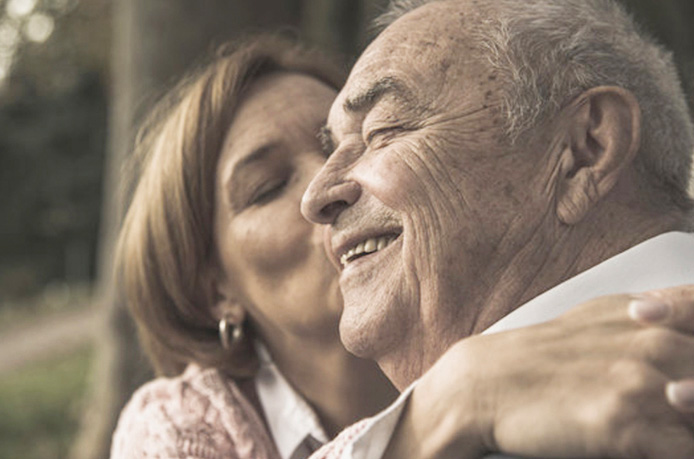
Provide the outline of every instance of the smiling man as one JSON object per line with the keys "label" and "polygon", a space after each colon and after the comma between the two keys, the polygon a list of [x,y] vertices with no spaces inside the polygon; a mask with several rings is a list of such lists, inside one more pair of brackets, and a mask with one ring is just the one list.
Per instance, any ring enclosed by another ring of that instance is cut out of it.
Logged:
{"label": "smiling man", "polygon": [[497,0],[493,1],[397,1],[385,21],[392,22],[360,57],[330,112],[324,136],[330,144],[331,156],[304,196],[302,211],[311,221],[327,225],[327,248],[341,272],[340,282],[345,304],[339,332],[346,347],[359,356],[375,359],[400,390],[421,376],[456,341],[494,326],[498,330],[545,321],[565,311],[546,307],[560,298],[571,305],[602,293],[664,287],[694,281],[691,199],[688,194],[694,130],[670,55],[641,35],[627,15],[612,1]]}

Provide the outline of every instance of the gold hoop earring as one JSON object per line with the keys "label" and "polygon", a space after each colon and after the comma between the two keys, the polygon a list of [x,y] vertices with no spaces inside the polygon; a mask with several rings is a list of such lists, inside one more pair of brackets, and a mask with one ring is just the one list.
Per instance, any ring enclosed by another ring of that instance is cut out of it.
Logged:
{"label": "gold hoop earring", "polygon": [[219,320],[219,335],[222,346],[225,350],[229,350],[233,346],[239,343],[243,338],[244,334],[242,324],[235,324],[229,321],[228,321],[226,317]]}

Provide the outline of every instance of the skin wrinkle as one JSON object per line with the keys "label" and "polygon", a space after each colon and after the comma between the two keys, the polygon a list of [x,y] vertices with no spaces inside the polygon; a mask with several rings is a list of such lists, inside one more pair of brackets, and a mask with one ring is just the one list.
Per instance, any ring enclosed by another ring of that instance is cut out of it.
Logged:
{"label": "skin wrinkle", "polygon": [[[422,122],[435,115],[431,108],[433,101],[429,100],[420,100],[416,97],[412,95],[405,97],[400,96],[399,98],[397,93],[391,92],[385,94],[372,105],[368,111],[365,106],[363,110],[364,122],[374,112],[383,117],[389,120],[400,120],[404,119],[414,126],[422,126]],[[405,87],[405,82],[401,84]]]}
{"label": "skin wrinkle", "polygon": [[[444,183],[452,188],[454,195],[448,198],[448,205],[445,205],[443,211],[446,212],[439,216],[434,213],[433,218],[442,229],[444,225],[441,219],[446,218],[456,218],[457,213],[455,206],[456,202],[464,211],[474,211],[474,208],[466,198],[464,192],[453,178],[450,171],[446,167],[444,163],[434,154],[435,149],[430,147],[430,153],[429,158],[432,158],[438,168],[438,172],[445,177],[445,181],[432,176],[431,184],[435,187],[438,194],[445,195]],[[466,175],[466,171],[461,166],[460,170],[461,174]],[[429,191],[430,197],[438,195]],[[430,247],[430,252],[433,250]]]}
{"label": "skin wrinkle", "polygon": [[[408,271],[407,269],[406,274],[410,279],[411,284],[416,288],[416,297],[420,302],[432,304],[438,300],[438,293],[427,288],[427,281],[426,277],[420,276],[419,272],[426,272],[427,267],[420,268],[421,257],[412,256],[405,261],[412,267]],[[432,249],[430,242],[436,231],[435,226],[431,225],[404,235],[415,240],[410,243],[417,247],[426,247],[426,252],[430,253]],[[415,343],[415,348],[417,342],[425,342],[427,338],[424,332],[427,326],[432,325],[431,317],[424,316],[422,309],[415,309],[416,329],[419,340],[411,340],[411,343]],[[428,366],[426,362],[427,355],[422,352],[417,352],[413,349],[407,349],[405,353],[401,352],[406,349],[399,349],[399,354],[403,354],[409,357],[414,355],[416,356],[417,366],[408,370],[418,372],[410,374],[416,374],[425,371]],[[417,220],[413,219],[407,219],[407,226],[418,227]],[[422,208],[424,212],[431,214],[431,207],[427,206]],[[407,361],[412,359],[398,356],[396,360]],[[416,236],[422,234],[421,239]],[[431,220],[431,215],[426,219]]]}
{"label": "skin wrinkle", "polygon": [[[485,119],[481,115],[488,111],[490,111],[493,107],[486,105],[462,113],[456,114],[451,114],[447,116],[440,114],[436,115],[434,120],[424,125],[426,127],[434,127],[439,124],[446,124],[457,121],[467,121],[468,117],[471,121],[478,119]],[[449,128],[451,129],[455,129],[455,132],[460,133],[478,134],[484,131],[476,127],[470,127],[468,131],[464,130],[466,126],[462,126],[458,128]],[[469,140],[475,140],[476,136],[474,136]]]}
{"label": "skin wrinkle", "polygon": [[[398,357],[391,359],[396,362],[393,366],[395,372],[406,372],[410,374],[415,374],[424,370],[423,357],[409,349],[401,348],[397,354],[405,353],[418,356],[414,358],[403,359]],[[410,320],[410,328],[407,334],[411,342],[416,342],[426,339],[421,335],[422,325],[431,325],[431,319],[421,316],[421,310],[417,310],[414,319]],[[433,233],[432,228],[440,225],[434,224],[420,228],[410,233],[403,234],[403,238],[411,238],[415,239],[412,245],[421,247],[421,243],[416,243],[418,234],[424,235],[421,239],[427,247],[426,253],[432,253],[432,247],[428,244],[432,239]],[[415,268],[406,271],[406,275],[411,277],[409,284],[418,288],[412,296],[419,298],[423,302],[433,303],[437,299],[421,295],[419,287],[424,281],[417,276],[421,269]],[[426,202],[413,202],[413,207],[428,215],[422,219],[429,221],[436,221],[437,215],[431,212],[432,207],[429,198],[432,193],[425,194]],[[405,158],[402,163],[411,173],[415,173],[418,168],[410,165]],[[414,219],[406,218],[403,223],[404,226],[416,226]],[[418,257],[412,257],[407,261],[412,265],[418,265]],[[437,186],[436,179],[430,182]],[[382,362],[386,366],[390,366],[389,362]],[[407,239],[403,243],[408,244]]]}
{"label": "skin wrinkle", "polygon": [[[449,107],[444,118],[438,119],[428,119],[426,126],[417,133],[424,136],[422,141],[425,142],[428,137],[427,132],[441,136],[448,137],[445,144],[450,146],[464,144],[468,148],[473,145],[482,147],[483,143],[479,140],[480,128],[477,126],[466,132],[466,122],[470,122],[474,124],[474,119],[489,119],[481,114],[489,112],[489,104],[486,109],[481,103],[477,108],[465,110],[461,113],[457,110],[451,111]],[[442,231],[444,226],[440,219],[446,215],[453,215],[457,209],[454,208],[454,203],[465,206],[469,205],[464,198],[465,194],[457,185],[452,187],[448,187],[449,191],[453,190],[453,200],[450,195],[443,201],[449,204],[444,204],[439,213],[428,211],[429,216],[425,215],[419,217],[423,220],[427,221],[434,227],[439,227],[438,231]],[[436,174],[438,179],[441,174],[436,172],[437,166],[433,166],[421,168],[420,173],[424,172],[424,177],[428,174]],[[433,238],[427,236],[427,245],[430,249],[429,252],[440,253],[441,248],[432,245]],[[436,234],[420,228],[427,225],[420,225],[412,230],[413,234],[421,236],[423,234]],[[439,182],[433,192],[441,196],[441,189],[442,184]],[[436,98],[434,104],[439,103],[446,98],[446,94],[442,94]],[[438,288],[433,288],[430,294],[434,298],[439,297]],[[456,161],[454,168],[461,170],[466,169]],[[483,79],[488,77],[488,73],[484,72],[483,75],[478,75],[476,79]],[[474,219],[478,218],[477,212],[473,212],[470,216]],[[442,181],[456,182],[451,177]],[[454,100],[443,106],[456,104]],[[490,127],[495,126],[493,122],[489,122]],[[452,139],[450,133],[457,133]],[[445,321],[445,318],[440,318],[438,322]],[[423,266],[425,270],[430,271],[430,268]],[[433,145],[428,148],[438,148]],[[422,298],[422,301],[428,301],[428,299]],[[411,166],[413,169],[418,166]],[[417,147],[422,147],[418,143]],[[484,128],[482,132],[487,131]],[[435,206],[426,206],[432,208]],[[447,264],[453,263],[448,261]],[[426,154],[426,150],[422,154]],[[444,210],[448,207],[449,210]]]}
{"label": "skin wrinkle", "polygon": [[[423,157],[414,158],[420,162],[420,167],[408,167],[411,173],[416,174],[416,170],[425,170],[426,176],[421,179],[422,185],[428,185],[430,188],[425,197],[429,198],[426,203],[419,203],[419,206],[415,205],[412,207],[423,209],[429,211],[428,216],[423,220],[432,222],[430,227],[437,228],[443,228],[444,226],[439,215],[430,211],[433,207],[430,201],[430,196],[444,195],[444,182],[453,187],[457,192],[456,199],[466,207],[468,206],[462,192],[448,173],[445,166],[435,153],[436,149],[427,143],[427,141],[435,142],[435,137],[432,136],[423,138],[423,145],[414,145],[409,148],[415,148],[421,151],[427,151],[422,155],[435,164],[425,163]],[[457,214],[452,204],[457,200],[448,198],[449,205],[446,213],[449,217],[453,217]],[[437,251],[436,247],[431,245],[432,237],[427,237],[423,239],[428,242],[427,253],[435,256]],[[436,169],[439,175],[434,174],[434,171],[429,170],[425,165]],[[426,232],[437,233],[429,228],[425,227]],[[441,180],[442,175],[446,180]]]}
{"label": "skin wrinkle", "polygon": [[417,124],[411,120],[416,118],[409,118],[409,114],[403,117],[385,117],[385,119],[379,119],[379,114],[373,115],[369,114],[365,118],[362,129],[363,133],[362,135],[364,143],[366,147],[364,154],[373,153],[393,143],[407,138],[408,134],[418,131],[422,129],[421,125]]}
{"label": "skin wrinkle", "polygon": [[[393,322],[403,326],[402,331],[403,335],[409,338],[407,343],[403,344],[392,340],[388,342],[380,342],[384,347],[384,351],[385,358],[378,363],[382,367],[390,367],[405,372],[421,370],[421,357],[412,349],[408,348],[409,344],[421,341],[421,329],[417,326],[422,322],[418,311],[414,311],[415,316],[409,320],[394,320]],[[416,288],[414,292],[410,292],[413,297],[420,298],[419,287],[420,283],[415,270],[411,269],[405,273],[409,280]],[[372,336],[372,329],[373,323],[366,323],[357,332],[363,333],[368,337]],[[400,353],[405,352],[412,354],[413,357],[409,359],[402,359]],[[364,352],[360,349],[351,349],[343,335],[343,342],[348,348],[354,352]],[[401,236],[406,244],[411,236],[404,234]],[[387,298],[396,292],[385,291],[383,296]],[[390,318],[392,319],[406,312],[402,310],[393,312],[397,315]],[[340,324],[341,330],[345,325],[344,319],[346,315],[345,313],[343,320]],[[368,298],[376,304],[381,304],[379,300],[374,301],[374,298]],[[402,222],[405,225],[412,224],[406,220]],[[357,342],[364,342],[357,335]],[[363,320],[364,318],[361,314],[358,319]],[[406,311],[408,314],[412,314],[413,311]],[[407,262],[414,262],[414,260],[410,260]],[[396,285],[392,288],[399,288]]]}
{"label": "skin wrinkle", "polygon": [[[504,290],[514,292],[512,296],[503,298],[503,304],[508,305],[505,311],[493,310],[489,308],[479,308],[478,318],[470,333],[479,333],[495,322],[500,314],[505,315],[541,292],[533,292],[529,286],[534,285],[542,271],[542,267],[548,265],[549,249],[541,244],[532,244],[543,237],[540,231],[531,230],[522,244],[522,248],[516,252],[509,262],[499,267],[499,280],[496,287],[491,289],[482,304],[491,305],[497,303],[497,290]],[[516,229],[511,225],[507,229],[499,244],[499,250],[504,250],[505,242],[509,240],[508,235],[515,234]],[[538,267],[539,269],[527,270],[528,266]],[[532,247],[538,247],[537,251],[533,252]],[[552,210],[548,210],[545,215],[550,214]],[[532,229],[539,229],[539,225]]]}
{"label": "skin wrinkle", "polygon": [[[359,227],[370,228],[375,215],[392,211],[404,230],[396,246],[386,252],[345,268],[340,278],[345,304],[344,313],[352,323],[341,322],[342,336],[367,357],[376,358],[385,372],[401,389],[422,372],[412,373],[398,361],[415,359],[423,372],[450,343],[490,325],[522,302],[605,258],[647,237],[643,234],[622,240],[622,234],[607,235],[603,242],[593,241],[591,231],[576,231],[556,218],[557,207],[587,199],[581,193],[597,194],[564,175],[571,170],[565,156],[576,152],[559,147],[577,141],[580,131],[566,128],[579,121],[574,110],[562,111],[558,121],[552,119],[515,141],[508,137],[502,113],[505,75],[479,57],[471,37],[459,31],[456,14],[471,5],[461,2],[435,2],[409,13],[383,32],[360,58],[327,118],[339,148],[328,161],[328,174],[319,174],[307,193],[304,212],[311,219],[315,209],[330,203],[320,196],[321,187],[329,194],[332,184],[346,179],[360,185],[360,198],[328,221],[333,237],[346,231],[359,232]],[[384,97],[366,113],[348,113],[340,109],[344,101],[388,75],[395,75],[407,83],[417,101],[425,101],[430,112],[418,128],[381,137],[366,148],[362,139],[387,119],[406,124],[412,112]],[[413,45],[428,38],[443,46],[426,53],[412,54]],[[617,210],[589,198],[587,206],[599,213]],[[364,221],[353,226],[354,212],[363,212]],[[384,116],[386,110],[393,110],[398,116]],[[579,214],[575,223],[580,224],[584,214]],[[358,318],[364,329],[354,326]]]}
{"label": "skin wrinkle", "polygon": [[[443,202],[449,202],[449,205],[444,207],[442,215],[431,211],[435,207],[428,202],[418,208],[427,212],[427,216],[416,219],[429,222],[428,226],[420,227],[414,234],[425,234],[424,240],[426,244],[425,256],[435,257],[446,257],[446,253],[441,253],[439,247],[431,242],[445,227],[442,220],[446,215],[453,217],[458,214],[454,208],[455,200],[448,198]],[[461,192],[455,185],[455,181],[451,180],[441,162],[434,153],[436,149],[427,144],[427,140],[433,140],[433,136],[423,139],[424,146],[418,146],[419,151],[429,151],[425,156],[436,164],[426,164],[432,168],[438,166],[437,171],[446,176],[448,184],[458,191],[459,202],[465,203]],[[425,197],[440,196],[445,195],[442,184],[444,180],[437,176],[428,168],[423,168],[428,175],[422,178],[422,184],[430,186],[429,191],[425,193]],[[442,325],[436,322],[448,321],[434,316],[420,319],[424,328],[438,328]],[[429,289],[424,288],[425,293],[420,299],[423,304],[440,304],[438,294],[428,295]],[[440,340],[436,337],[430,337],[430,339],[437,341],[429,346],[436,348],[444,348],[451,344]],[[428,269],[426,264],[422,267],[418,268],[415,272]],[[415,264],[418,259],[414,258]]]}
{"label": "skin wrinkle", "polygon": [[[557,183],[557,176],[561,173],[560,164],[556,162],[552,172],[544,175],[546,176],[545,184],[542,188],[544,194],[550,197],[552,196],[553,184]],[[525,259],[530,257],[521,250],[506,267],[517,266],[524,267],[538,263],[537,259],[529,263]],[[524,304],[523,298],[533,296],[521,288],[510,289],[518,291],[515,298],[511,299],[511,302],[516,305]],[[502,245],[509,235],[516,234],[515,223],[521,223],[518,215],[511,223],[502,236],[500,245]],[[539,224],[528,233],[530,237],[520,244],[525,248],[531,247],[532,235],[540,231]],[[532,278],[525,279],[523,283],[517,282],[518,286],[527,285],[532,285],[535,281],[542,269],[538,269]],[[547,205],[544,211],[544,215],[538,220],[550,219],[556,205],[553,206]],[[502,274],[502,278],[512,279],[521,277],[507,268],[508,274]],[[562,278],[568,278],[567,273],[571,271],[577,261],[574,260],[570,265],[562,276]],[[554,146],[560,142],[557,138],[552,142],[548,151],[556,151]],[[539,261],[539,265],[543,266],[548,263],[546,259]],[[492,304],[494,300],[490,297],[487,301],[487,304]],[[545,161],[545,164],[552,164],[552,161]],[[552,202],[551,198],[548,203]]]}

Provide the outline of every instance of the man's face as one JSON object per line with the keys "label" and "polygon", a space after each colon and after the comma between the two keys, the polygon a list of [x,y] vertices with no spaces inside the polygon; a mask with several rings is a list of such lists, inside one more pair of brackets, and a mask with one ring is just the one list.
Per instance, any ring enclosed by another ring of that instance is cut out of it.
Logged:
{"label": "man's face", "polygon": [[547,178],[551,173],[543,160],[544,152],[527,147],[510,147],[504,138],[496,76],[473,51],[464,32],[466,22],[480,19],[459,3],[440,2],[421,7],[395,22],[373,42],[356,64],[346,84],[330,110],[327,127],[335,150],[304,196],[302,211],[311,221],[327,224],[326,247],[340,271],[340,283],[345,303],[339,330],[345,346],[357,355],[376,359],[397,386],[427,369],[450,344],[464,336],[483,329],[510,311],[492,312],[485,310],[500,282],[512,282],[513,261],[527,241],[541,227],[547,213]]}

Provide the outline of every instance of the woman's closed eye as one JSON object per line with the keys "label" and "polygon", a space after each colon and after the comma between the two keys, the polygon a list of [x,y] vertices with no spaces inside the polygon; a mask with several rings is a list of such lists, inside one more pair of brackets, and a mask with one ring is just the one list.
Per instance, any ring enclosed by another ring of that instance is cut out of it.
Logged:
{"label": "woman's closed eye", "polygon": [[277,179],[266,182],[253,193],[248,203],[248,206],[257,206],[264,205],[280,195],[285,188],[288,181],[288,179],[285,178],[281,179]]}

